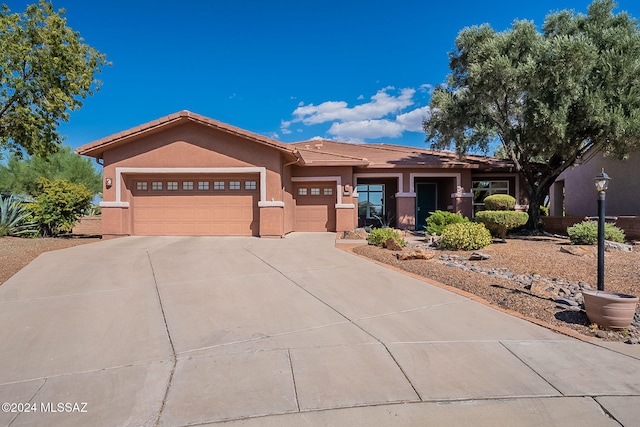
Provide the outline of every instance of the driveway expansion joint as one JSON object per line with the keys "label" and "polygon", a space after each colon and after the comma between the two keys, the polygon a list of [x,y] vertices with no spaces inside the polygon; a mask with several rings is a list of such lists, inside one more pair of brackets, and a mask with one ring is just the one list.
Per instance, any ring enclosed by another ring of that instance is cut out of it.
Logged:
{"label": "driveway expansion joint", "polygon": [[147,255],[158,300],[168,340],[170,344],[172,355],[172,366],[161,405],[156,418],[155,425],[158,426],[168,397],[177,365],[177,357],[174,344],[171,335],[168,325],[162,299],[160,293],[155,272],[149,251],[147,251]]}

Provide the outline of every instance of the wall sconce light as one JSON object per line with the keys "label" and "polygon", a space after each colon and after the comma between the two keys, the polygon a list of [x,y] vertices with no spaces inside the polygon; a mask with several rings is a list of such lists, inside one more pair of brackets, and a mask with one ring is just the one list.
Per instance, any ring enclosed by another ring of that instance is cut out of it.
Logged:
{"label": "wall sconce light", "polygon": [[112,179],[110,178],[106,178],[105,182],[107,190],[108,189],[112,187]]}

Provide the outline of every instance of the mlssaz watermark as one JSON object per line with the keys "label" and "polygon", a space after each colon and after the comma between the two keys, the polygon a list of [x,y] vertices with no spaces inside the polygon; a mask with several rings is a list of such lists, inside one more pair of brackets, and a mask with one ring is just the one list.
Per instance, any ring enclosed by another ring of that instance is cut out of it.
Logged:
{"label": "mlssaz watermark", "polygon": [[35,413],[39,412],[44,413],[87,413],[87,402],[42,402],[38,403],[32,402],[26,402],[22,403],[18,402],[4,402],[2,405],[2,412],[7,413]]}

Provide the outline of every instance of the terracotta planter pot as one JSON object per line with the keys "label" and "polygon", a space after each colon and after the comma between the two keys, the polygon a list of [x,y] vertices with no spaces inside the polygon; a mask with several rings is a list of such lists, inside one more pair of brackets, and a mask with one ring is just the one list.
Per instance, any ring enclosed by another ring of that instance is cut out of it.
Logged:
{"label": "terracotta planter pot", "polygon": [[595,323],[600,327],[606,329],[623,329],[629,327],[633,319],[639,298],[635,296],[623,294],[605,292],[601,291],[583,291],[585,310],[587,315],[591,322]]}

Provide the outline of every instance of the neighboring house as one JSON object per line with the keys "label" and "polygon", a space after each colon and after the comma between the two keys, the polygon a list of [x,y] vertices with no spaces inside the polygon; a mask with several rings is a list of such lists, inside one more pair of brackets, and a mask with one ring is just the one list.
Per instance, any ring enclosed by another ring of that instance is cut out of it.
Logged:
{"label": "neighboring house", "polygon": [[564,171],[558,178],[550,190],[550,216],[575,216],[580,217],[597,215],[597,193],[594,183],[594,179],[603,169],[612,179],[606,192],[606,216],[640,216],[640,152],[635,152],[626,160],[622,161],[603,156],[601,152],[593,150],[586,154],[584,158],[579,164]]}
{"label": "neighboring house", "polygon": [[403,229],[422,229],[429,212],[439,209],[453,211],[471,217],[488,194],[505,193],[520,199],[520,183],[511,163],[496,158],[468,156],[462,161],[453,153],[383,144],[353,144],[320,140],[286,144],[187,111],[183,111],[80,147],[77,152],[97,159],[104,167],[104,183],[102,209],[103,236],[108,237],[132,235],[230,235],[281,236],[294,231],[347,231],[366,224],[380,225],[380,220]]}

